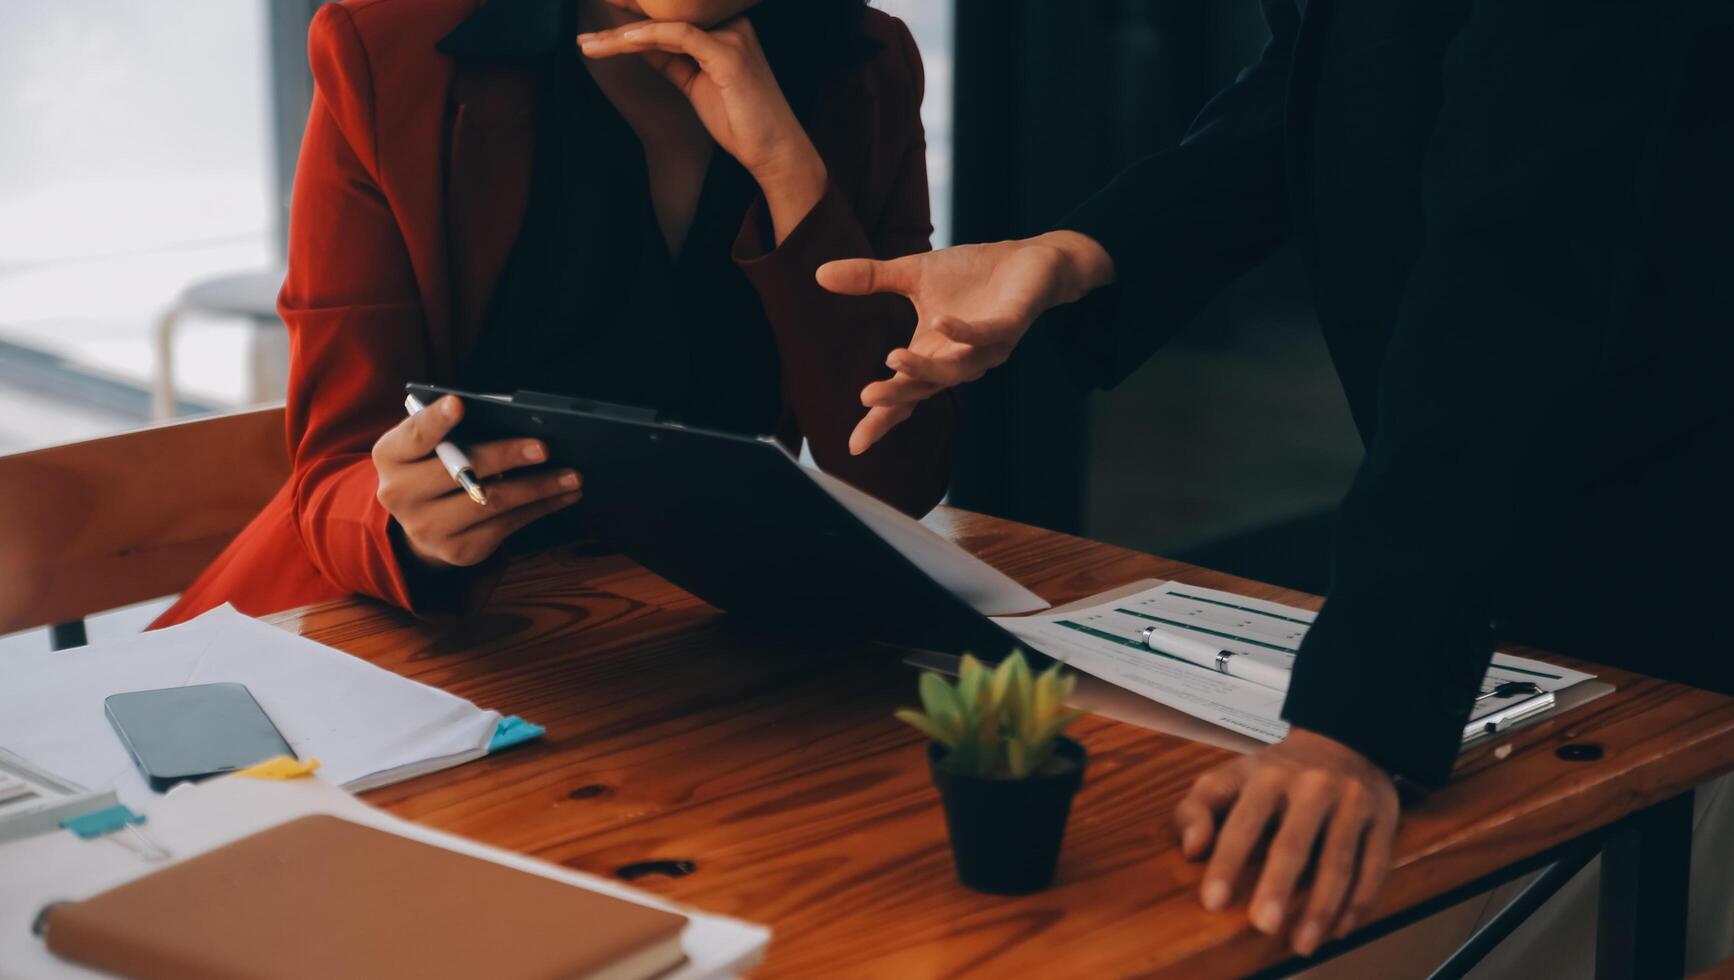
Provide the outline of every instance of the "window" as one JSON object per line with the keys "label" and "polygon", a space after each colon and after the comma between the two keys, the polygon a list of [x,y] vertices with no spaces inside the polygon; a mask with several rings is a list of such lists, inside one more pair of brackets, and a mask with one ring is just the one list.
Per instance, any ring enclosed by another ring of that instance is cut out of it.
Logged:
{"label": "window", "polygon": [[950,243],[952,72],[952,4],[941,0],[875,0],[874,5],[900,18],[910,27],[922,54],[927,83],[922,115],[927,137],[929,174],[935,230],[934,245],[938,248]]}
{"label": "window", "polygon": [[[0,453],[135,426],[148,418],[155,323],[183,286],[215,273],[263,268],[273,260],[268,78],[262,2],[178,0],[170,17],[162,5],[125,0],[56,0],[50,3],[0,3],[0,318]],[[182,338],[181,398],[215,407],[241,400],[244,332],[219,322],[188,322]]]}
{"label": "window", "polygon": [[[269,270],[277,260],[271,100],[270,23],[283,0],[180,0],[170,18],[156,5],[124,0],[57,0],[51,3],[0,3],[0,333],[0,453],[133,427],[151,417],[150,392],[160,372],[154,334],[158,321],[184,287],[220,274]],[[950,241],[952,11],[943,0],[873,0],[910,26],[922,51],[928,83],[924,107],[936,245]],[[241,321],[189,316],[179,324],[173,373],[180,411],[229,408],[246,402],[254,388],[248,360],[256,335]]]}

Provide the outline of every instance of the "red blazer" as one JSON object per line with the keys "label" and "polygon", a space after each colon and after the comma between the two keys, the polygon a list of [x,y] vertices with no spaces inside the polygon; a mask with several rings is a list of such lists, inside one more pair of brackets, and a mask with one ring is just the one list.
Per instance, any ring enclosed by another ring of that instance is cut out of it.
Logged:
{"label": "red blazer", "polygon": [[[450,384],[479,330],[526,206],[533,135],[531,81],[526,73],[493,68],[457,69],[434,45],[474,11],[478,0],[347,0],[321,8],[309,35],[315,94],[293,194],[288,274],[278,305],[292,342],[286,435],[294,472],[279,494],[155,625],[176,623],[226,601],[253,616],[359,592],[423,614],[472,608],[486,594],[499,564],[436,576],[419,575],[398,556],[389,515],[377,501],[371,446],[402,418],[402,384],[413,379]],[[870,11],[865,27],[883,47],[868,63],[823,90],[809,132],[832,174],[827,195],[779,247],[768,251],[762,200],[745,214],[734,257],[760,296],[780,350],[786,416],[779,435],[792,443],[805,436],[820,467],[914,514],[936,505],[948,480],[956,402],[936,398],[863,457],[849,457],[846,437],[863,412],[857,394],[866,383],[889,375],[883,359],[912,335],[914,314],[901,299],[836,297],[817,287],[813,272],[824,262],[843,257],[892,257],[929,249],[930,223],[920,105],[923,81],[915,45],[900,21]]]}

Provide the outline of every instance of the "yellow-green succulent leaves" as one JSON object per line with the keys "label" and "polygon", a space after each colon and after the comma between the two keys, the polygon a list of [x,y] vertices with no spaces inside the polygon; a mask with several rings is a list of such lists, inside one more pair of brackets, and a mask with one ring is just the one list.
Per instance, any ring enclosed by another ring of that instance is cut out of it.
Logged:
{"label": "yellow-green succulent leaves", "polygon": [[963,655],[955,684],[934,673],[923,673],[919,689],[925,713],[902,708],[895,715],[947,749],[942,765],[954,772],[988,778],[1022,779],[1051,770],[1056,739],[1085,712],[1064,708],[1076,687],[1076,675],[1063,674],[1058,663],[1034,677],[1022,652],[1016,651],[991,670],[971,655]]}

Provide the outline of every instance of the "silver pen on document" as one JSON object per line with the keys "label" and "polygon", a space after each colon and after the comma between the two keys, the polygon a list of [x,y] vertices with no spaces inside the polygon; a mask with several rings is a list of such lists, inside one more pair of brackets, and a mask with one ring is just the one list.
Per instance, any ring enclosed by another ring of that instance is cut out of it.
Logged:
{"label": "silver pen on document", "polygon": [[[442,441],[435,447],[435,454],[452,478],[476,504],[485,506],[488,502],[486,493],[477,477],[472,463],[461,449],[450,441]],[[405,397],[405,406],[408,414],[413,416],[423,411],[425,406],[412,394]]]}
{"label": "silver pen on document", "polygon": [[1286,692],[1289,685],[1290,671],[1282,667],[1254,659],[1241,653],[1220,649],[1206,643],[1149,626],[1142,629],[1141,636],[1146,646],[1155,651],[1231,676],[1237,677],[1268,688]]}

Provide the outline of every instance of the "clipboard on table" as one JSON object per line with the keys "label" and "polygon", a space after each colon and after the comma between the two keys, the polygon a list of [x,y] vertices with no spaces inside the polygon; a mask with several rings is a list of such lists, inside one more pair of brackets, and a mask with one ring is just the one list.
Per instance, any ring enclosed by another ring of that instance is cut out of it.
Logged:
{"label": "clipboard on table", "polygon": [[[1001,626],[1091,676],[1089,702],[1100,712],[1118,720],[1242,751],[1280,740],[1288,730],[1281,716],[1287,690],[1151,651],[1140,634],[1153,621],[1166,628],[1208,638],[1226,650],[1296,653],[1316,614],[1308,609],[1177,581],[1152,579],[1136,582],[1030,616],[1001,618]],[[1494,654],[1460,738],[1466,746],[1526,725],[1541,722],[1612,691],[1612,686],[1584,672],[1502,651]],[[910,658],[920,666],[944,671],[952,665],[941,657]],[[1393,673],[1386,682],[1400,685],[1404,678]]]}
{"label": "clipboard on table", "polygon": [[549,447],[549,464],[575,468],[584,474],[584,497],[570,510],[584,531],[716,608],[755,625],[845,636],[911,648],[996,659],[1028,647],[987,617],[1046,608],[1046,603],[1019,584],[894,509],[826,474],[804,466],[773,438],[707,430],[664,420],[651,410],[532,392],[484,395],[413,383],[405,389],[426,404],[450,394],[464,401],[464,414],[451,438],[461,446],[508,438],[537,438]]}

